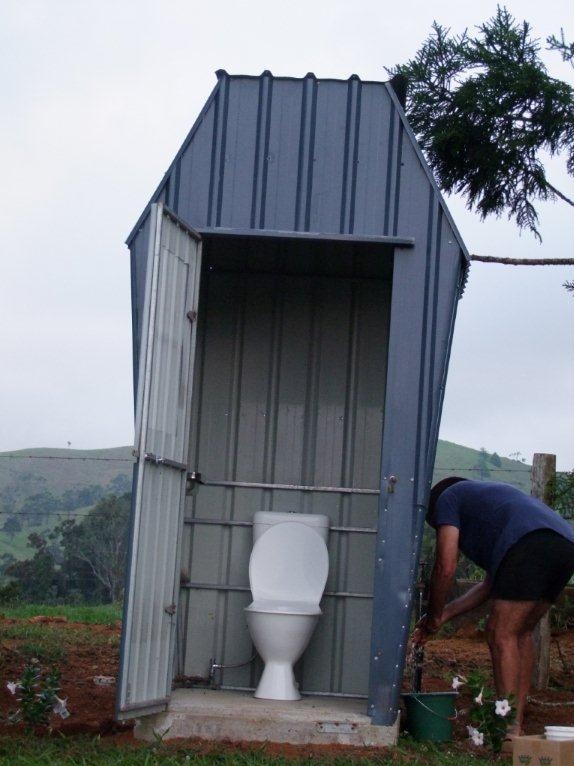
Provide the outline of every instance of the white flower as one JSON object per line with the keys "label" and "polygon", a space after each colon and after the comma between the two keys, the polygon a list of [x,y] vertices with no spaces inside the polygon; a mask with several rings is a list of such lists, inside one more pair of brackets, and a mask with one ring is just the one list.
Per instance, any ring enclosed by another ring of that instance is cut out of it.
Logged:
{"label": "white flower", "polygon": [[70,714],[66,707],[67,703],[67,699],[61,699],[54,695],[54,699],[56,700],[56,704],[53,706],[53,710],[54,714],[60,715],[61,718],[64,719],[70,716]]}
{"label": "white flower", "polygon": [[456,691],[460,688],[459,687],[463,685],[463,683],[467,680],[462,676],[455,676],[452,681],[452,689]]}
{"label": "white flower", "polygon": [[481,690],[479,694],[474,700],[475,703],[482,706],[483,704],[483,688],[481,688]]}
{"label": "white flower", "polygon": [[509,704],[507,699],[502,700],[495,701],[495,711],[496,715],[501,715],[499,716],[504,717],[511,711],[511,707]]}
{"label": "white flower", "polygon": [[18,684],[17,684],[13,682],[8,682],[6,685],[7,689],[9,690],[11,694],[15,694],[18,687]]}
{"label": "white flower", "polygon": [[484,744],[484,735],[477,729],[471,726],[467,726],[468,734],[469,732],[469,737],[474,745],[481,746]]}

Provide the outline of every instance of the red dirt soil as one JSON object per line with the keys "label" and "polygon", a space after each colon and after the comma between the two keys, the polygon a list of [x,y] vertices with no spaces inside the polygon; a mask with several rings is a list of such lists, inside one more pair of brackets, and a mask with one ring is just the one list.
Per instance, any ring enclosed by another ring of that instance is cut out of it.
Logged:
{"label": "red dirt soil", "polygon": [[[47,634],[64,635],[66,658],[60,665],[62,675],[60,696],[68,699],[69,719],[53,719],[54,729],[68,735],[83,733],[112,736],[124,745],[132,741],[131,724],[114,722],[116,684],[101,686],[93,682],[96,675],[117,677],[120,628],[64,622],[58,619],[36,618],[29,620],[7,619],[0,617],[0,734],[21,734],[22,728],[5,722],[8,712],[15,707],[15,698],[6,687],[7,682],[19,680],[23,666],[31,659],[23,650],[21,638],[12,638],[8,635],[12,627],[40,622]],[[531,692],[535,701],[554,703],[547,707],[531,702],[528,706],[525,723],[526,733],[542,733],[545,725],[574,725],[574,705],[563,705],[574,702],[574,630],[553,637],[551,649],[551,689]],[[423,691],[446,691],[450,689],[453,676],[466,674],[475,668],[490,673],[490,660],[483,634],[464,624],[455,636],[428,641],[423,678]],[[323,748],[281,746],[268,746],[268,753],[300,757],[315,752],[323,752]],[[455,727],[456,740],[467,740],[466,722],[462,715]],[[471,701],[463,686],[458,708],[464,709]],[[328,750],[331,755],[348,755],[348,749],[338,747]],[[193,749],[205,752],[211,747],[209,743],[194,743]],[[408,690],[410,681],[405,675],[404,689]],[[245,749],[254,748],[251,743],[245,745]],[[91,640],[86,641],[87,630]]]}

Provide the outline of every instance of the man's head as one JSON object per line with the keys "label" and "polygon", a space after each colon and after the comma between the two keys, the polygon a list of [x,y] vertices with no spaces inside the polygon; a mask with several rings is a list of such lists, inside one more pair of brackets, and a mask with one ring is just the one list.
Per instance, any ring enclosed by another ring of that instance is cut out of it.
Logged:
{"label": "man's head", "polygon": [[447,477],[436,483],[431,489],[428,508],[426,518],[427,523],[434,527],[433,518],[435,511],[437,501],[442,493],[451,486],[461,481],[465,481],[464,477]]}

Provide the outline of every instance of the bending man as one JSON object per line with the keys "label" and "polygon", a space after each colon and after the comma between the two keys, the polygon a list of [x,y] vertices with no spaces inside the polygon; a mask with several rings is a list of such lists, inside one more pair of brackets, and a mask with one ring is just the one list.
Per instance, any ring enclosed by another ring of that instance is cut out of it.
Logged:
{"label": "bending man", "polygon": [[[509,485],[468,480],[452,476],[436,484],[431,491],[427,521],[436,531],[435,561],[431,579],[428,612],[419,622],[413,635],[413,643],[423,643],[446,622],[479,606],[488,599],[492,600],[487,627],[487,638],[491,654],[496,690],[499,698],[515,697],[517,712],[514,734],[522,733],[524,710],[534,662],[533,630],[567,583],[574,572],[574,532],[569,524],[540,501]],[[459,550],[486,572],[485,580],[454,601],[446,603],[454,579]]]}

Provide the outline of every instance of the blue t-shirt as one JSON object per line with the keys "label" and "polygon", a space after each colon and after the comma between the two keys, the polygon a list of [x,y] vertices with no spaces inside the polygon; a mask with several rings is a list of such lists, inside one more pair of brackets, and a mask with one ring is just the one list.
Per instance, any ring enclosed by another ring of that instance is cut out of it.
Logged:
{"label": "blue t-shirt", "polygon": [[434,526],[451,525],[460,529],[459,548],[470,559],[493,577],[505,554],[522,536],[539,529],[551,529],[574,543],[574,531],[566,521],[540,501],[507,484],[465,480],[452,485],[442,492],[436,503],[433,521]]}

